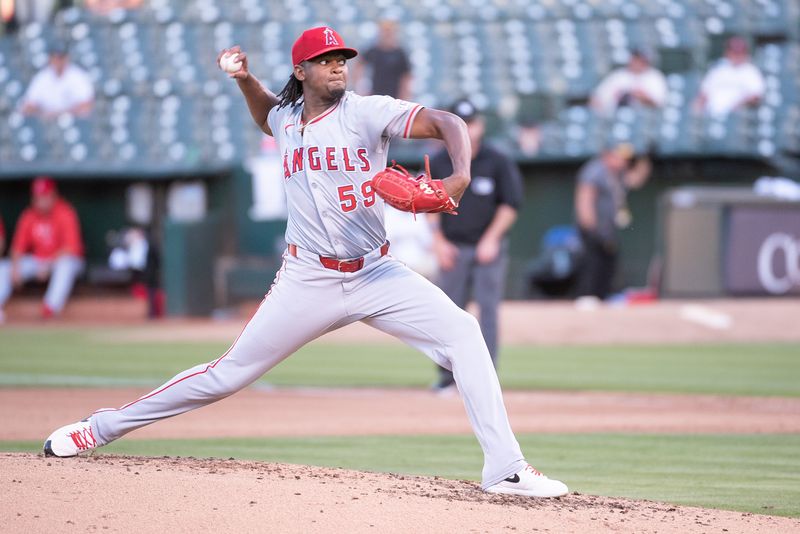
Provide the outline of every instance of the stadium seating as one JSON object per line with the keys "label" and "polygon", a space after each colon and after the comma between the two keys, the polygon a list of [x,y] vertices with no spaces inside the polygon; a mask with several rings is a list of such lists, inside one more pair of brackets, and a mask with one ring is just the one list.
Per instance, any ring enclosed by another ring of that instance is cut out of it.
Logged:
{"label": "stadium seating", "polygon": [[[238,43],[248,51],[252,69],[271,89],[280,90],[292,71],[287,56],[293,40],[304,27],[323,22],[336,26],[348,42],[363,47],[376,35],[376,22],[383,15],[409,21],[401,26],[402,43],[413,58],[415,99],[428,106],[444,106],[466,94],[488,113],[491,135],[515,151],[517,125],[537,124],[543,137],[539,153],[517,156],[535,161],[584,159],[595,153],[608,135],[633,142],[641,148],[655,146],[662,157],[715,156],[765,158],[800,152],[800,8],[794,0],[509,0],[489,2],[482,0],[153,0],[137,11],[117,11],[103,18],[75,8],[60,11],[52,27],[32,23],[0,39],[0,174],[52,168],[90,172],[160,169],[186,170],[227,168],[259,153],[262,134],[250,125],[248,112],[234,85],[216,67],[217,50]],[[30,79],[46,62],[46,44],[53,35],[69,40],[72,58],[89,72],[97,89],[96,109],[87,121],[63,116],[49,125],[22,116],[16,107]],[[738,112],[721,121],[695,116],[690,109],[703,72],[720,53],[722,44],[730,34],[745,35],[754,45],[753,59],[767,78],[768,92],[760,108]],[[656,64],[668,75],[669,93],[667,105],[658,111],[625,107],[609,118],[598,117],[585,106],[593,88],[608,71],[625,62],[633,46],[645,46],[656,52]]]}

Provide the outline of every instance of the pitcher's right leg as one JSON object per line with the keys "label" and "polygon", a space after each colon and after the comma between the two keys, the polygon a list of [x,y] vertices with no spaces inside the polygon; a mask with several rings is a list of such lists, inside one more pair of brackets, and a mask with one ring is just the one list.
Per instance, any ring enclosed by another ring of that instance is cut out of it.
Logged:
{"label": "pitcher's right leg", "polygon": [[56,431],[48,441],[51,454],[58,456],[72,456],[83,450],[106,444],[137,428],[201,407],[226,397],[247,386],[309,341],[319,336],[344,315],[340,289],[333,285],[318,284],[311,290],[305,281],[291,270],[301,268],[296,259],[288,258],[289,269],[279,271],[276,281],[256,312],[228,351],[214,361],[196,366],[181,373],[165,384],[144,396],[118,409],[105,409],[97,411],[86,421],[67,426]]}

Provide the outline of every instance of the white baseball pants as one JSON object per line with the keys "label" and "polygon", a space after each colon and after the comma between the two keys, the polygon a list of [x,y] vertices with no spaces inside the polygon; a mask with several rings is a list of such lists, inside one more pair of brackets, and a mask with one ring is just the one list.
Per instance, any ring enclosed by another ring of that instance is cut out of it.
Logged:
{"label": "white baseball pants", "polygon": [[230,349],[220,358],[184,371],[156,390],[119,409],[97,411],[92,418],[93,433],[99,444],[105,444],[147,424],[197,408],[227,397],[250,384],[307,343],[323,334],[356,321],[361,321],[395,336],[424,353],[435,362],[453,371],[470,421],[484,454],[482,485],[484,489],[521,470],[526,465],[519,446],[509,424],[498,379],[476,319],[457,306],[437,287],[390,256],[381,256],[377,249],[366,256],[364,268],[354,273],[344,273],[324,268],[316,254],[298,249],[296,257],[287,254],[272,286],[259,308]]}
{"label": "white baseball pants", "polygon": [[[80,257],[69,255],[63,255],[51,262],[39,259],[31,255],[25,255],[20,258],[18,266],[20,276],[25,283],[35,278],[41,270],[47,270],[50,278],[43,302],[54,312],[59,313],[63,310],[76,279],[84,269],[84,260]],[[0,261],[0,310],[12,294],[11,265],[11,260]]]}

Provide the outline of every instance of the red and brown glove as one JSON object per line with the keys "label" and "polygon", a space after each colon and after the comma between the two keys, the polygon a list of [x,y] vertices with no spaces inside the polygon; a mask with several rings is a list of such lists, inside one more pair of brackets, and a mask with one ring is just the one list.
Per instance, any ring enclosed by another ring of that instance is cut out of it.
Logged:
{"label": "red and brown glove", "polygon": [[430,175],[429,158],[425,154],[425,173],[417,177],[410,175],[406,169],[396,163],[375,175],[372,180],[372,184],[376,192],[383,198],[386,203],[399,210],[415,213],[435,213],[444,212],[456,215],[455,209],[457,205],[445,190],[442,180],[433,180]]}

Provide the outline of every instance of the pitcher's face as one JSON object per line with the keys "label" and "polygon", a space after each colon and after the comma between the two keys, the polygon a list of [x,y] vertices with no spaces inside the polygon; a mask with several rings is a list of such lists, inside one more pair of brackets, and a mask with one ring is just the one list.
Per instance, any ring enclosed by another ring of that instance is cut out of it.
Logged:
{"label": "pitcher's face", "polygon": [[318,95],[326,99],[337,100],[343,96],[347,87],[348,66],[346,57],[341,52],[332,52],[310,59],[295,67],[295,76],[303,83],[304,91]]}

